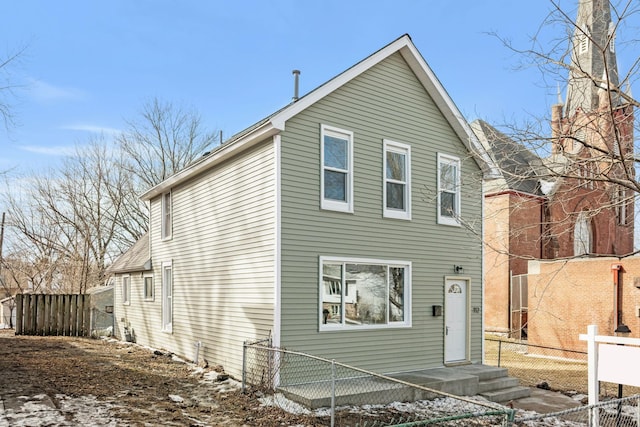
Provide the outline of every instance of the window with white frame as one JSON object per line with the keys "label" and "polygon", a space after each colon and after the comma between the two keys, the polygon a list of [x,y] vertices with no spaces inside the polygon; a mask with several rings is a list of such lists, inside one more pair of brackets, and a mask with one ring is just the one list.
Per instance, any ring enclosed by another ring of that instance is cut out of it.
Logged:
{"label": "window with white frame", "polygon": [[169,239],[172,235],[172,196],[171,192],[167,192],[162,195],[162,204],[161,208],[162,212],[161,221],[161,235],[162,239]]}
{"label": "window with white frame", "polygon": [[437,207],[438,223],[448,225],[460,225],[459,219],[461,211],[460,206],[460,160],[456,157],[443,154],[438,154],[438,199]]}
{"label": "window with white frame", "polygon": [[320,257],[320,293],[321,297],[320,316],[320,330],[328,330],[362,328],[377,328],[410,326],[410,291],[411,263],[406,261],[392,261],[361,259],[347,259],[331,257]]}
{"label": "window with white frame", "polygon": [[592,252],[592,230],[590,222],[586,212],[583,211],[578,214],[574,227],[574,255],[576,256],[588,254]]}
{"label": "window with white frame", "polygon": [[411,186],[410,188],[411,175],[410,146],[388,140],[384,140],[384,186],[383,190],[384,216],[393,218],[404,219],[411,219]]}
{"label": "window with white frame", "polygon": [[154,299],[154,287],[153,276],[144,276],[144,299],[147,300],[153,301]]}
{"label": "window with white frame", "polygon": [[131,289],[130,282],[130,277],[131,276],[127,275],[122,277],[122,284],[121,288],[122,294],[122,302],[125,306],[130,304],[130,296]]}
{"label": "window with white frame", "polygon": [[162,330],[166,332],[172,332],[173,304],[172,300],[173,294],[173,287],[172,266],[172,262],[162,262]]}
{"label": "window with white frame", "polygon": [[321,130],[321,161],[322,165],[321,178],[321,208],[353,213],[353,132],[322,125]]}

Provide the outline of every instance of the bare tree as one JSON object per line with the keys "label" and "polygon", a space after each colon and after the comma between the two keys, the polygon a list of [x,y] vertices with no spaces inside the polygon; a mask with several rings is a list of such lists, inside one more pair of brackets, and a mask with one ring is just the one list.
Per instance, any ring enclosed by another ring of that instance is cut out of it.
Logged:
{"label": "bare tree", "polygon": [[[144,233],[143,225],[129,215],[128,203],[136,199],[130,176],[123,167],[122,154],[104,141],[97,139],[84,147],[78,148],[76,154],[66,159],[60,170],[52,171],[46,176],[35,176],[26,181],[20,192],[10,192],[7,202],[10,208],[10,226],[28,246],[14,249],[14,255],[36,267],[41,265],[47,275],[42,270],[38,270],[38,277],[45,277],[50,291],[60,287],[70,292],[83,292],[89,287],[102,283],[106,266],[119,254]],[[21,267],[21,262],[15,261],[14,270]]]}
{"label": "bare tree", "polygon": [[[528,261],[536,259],[567,259],[584,256],[627,256],[634,253],[634,206],[640,183],[636,174],[638,160],[635,134],[639,125],[634,111],[639,104],[630,89],[640,75],[640,57],[637,53],[636,27],[640,5],[632,0],[602,0],[570,2],[579,8],[567,9],[555,0],[551,0],[549,14],[526,48],[519,47],[502,38],[505,45],[520,56],[522,67],[538,67],[545,85],[557,93],[558,101],[551,107],[549,115],[501,125],[500,130],[481,121],[472,124],[481,142],[475,154],[488,162],[485,171],[485,280],[489,294],[486,298],[488,308],[503,295],[497,289],[509,289],[511,277],[528,274]],[[507,310],[514,302],[507,300],[495,304],[504,306],[504,318],[513,314]],[[625,54],[627,69],[619,71],[617,57]],[[508,321],[513,329],[520,326],[510,317]],[[530,314],[539,308],[529,307]]]}
{"label": "bare tree", "polygon": [[60,168],[22,180],[22,186],[6,193],[5,201],[9,209],[8,225],[12,232],[12,242],[6,262],[1,265],[8,270],[5,275],[10,290],[40,287],[49,291],[83,292],[88,288],[104,282],[106,267],[143,235],[148,226],[147,206],[138,199],[139,194],[187,165],[216,143],[213,134],[204,133],[198,114],[174,108],[171,104],[155,100],[145,106],[140,121],[129,121],[129,129],[111,143],[100,137],[95,138],[64,160]]}
{"label": "bare tree", "polygon": [[186,110],[171,103],[154,98],[143,106],[138,119],[127,121],[128,129],[117,138],[120,149],[128,156],[125,166],[130,173],[140,179],[140,189],[146,189],[155,185],[179,171],[209,150],[217,144],[216,133],[206,131],[203,127],[201,118],[196,112]]}
{"label": "bare tree", "polygon": [[23,47],[0,57],[0,117],[2,120],[6,129],[10,128],[14,123],[14,109],[11,100],[15,95],[15,91],[19,86],[12,78],[12,68],[19,60],[23,55],[27,48]]}

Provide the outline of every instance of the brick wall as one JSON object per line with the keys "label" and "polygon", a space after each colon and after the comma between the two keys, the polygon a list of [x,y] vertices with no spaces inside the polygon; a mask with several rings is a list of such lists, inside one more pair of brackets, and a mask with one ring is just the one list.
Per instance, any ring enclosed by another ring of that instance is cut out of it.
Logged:
{"label": "brick wall", "polygon": [[597,324],[601,335],[614,335],[615,323],[615,290],[612,265],[617,264],[623,265],[620,274],[622,321],[632,330],[630,337],[640,338],[640,317],[637,317],[637,309],[640,305],[640,283],[640,257],[619,258],[617,257],[547,261],[534,261],[529,264],[529,312],[528,335],[529,343],[572,350],[586,351],[586,343],[579,340],[579,335],[585,333],[589,324]]}

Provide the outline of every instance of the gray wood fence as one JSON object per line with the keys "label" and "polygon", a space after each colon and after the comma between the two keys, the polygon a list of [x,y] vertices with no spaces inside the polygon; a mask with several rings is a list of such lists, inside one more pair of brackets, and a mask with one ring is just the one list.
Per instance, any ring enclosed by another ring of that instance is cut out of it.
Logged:
{"label": "gray wood fence", "polygon": [[16,316],[15,335],[50,335],[73,336],[90,336],[90,295],[81,294],[61,295],[37,294],[17,294],[16,299]]}

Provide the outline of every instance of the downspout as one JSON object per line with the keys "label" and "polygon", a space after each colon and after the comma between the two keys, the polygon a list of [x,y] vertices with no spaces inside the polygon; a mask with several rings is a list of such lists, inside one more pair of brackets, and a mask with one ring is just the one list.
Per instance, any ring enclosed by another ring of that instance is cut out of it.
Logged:
{"label": "downspout", "polygon": [[621,309],[620,280],[620,273],[622,270],[622,264],[612,264],[611,269],[613,274],[614,296],[613,312],[614,314],[614,331],[617,330],[621,320]]}

